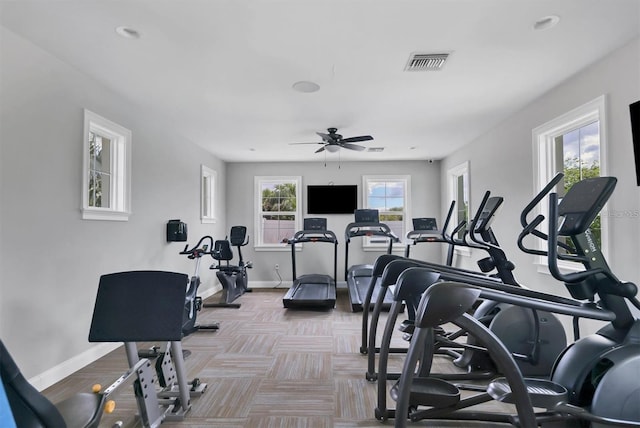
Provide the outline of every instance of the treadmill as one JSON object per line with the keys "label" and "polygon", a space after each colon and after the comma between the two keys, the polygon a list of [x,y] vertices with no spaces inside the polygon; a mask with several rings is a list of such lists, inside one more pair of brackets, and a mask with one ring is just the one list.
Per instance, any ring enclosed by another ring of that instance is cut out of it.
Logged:
{"label": "treadmill", "polygon": [[[388,240],[387,255],[392,253],[393,244],[400,241],[398,237],[393,233],[388,225],[379,222],[379,212],[375,209],[358,209],[354,211],[355,222],[348,224],[345,230],[345,278],[349,294],[351,308],[353,312],[363,311],[363,302],[364,302],[370,286],[371,281],[377,281],[380,277],[373,277],[373,265],[369,264],[359,264],[348,267],[349,244],[352,238],[357,237],[368,237],[377,236]],[[384,299],[383,310],[389,310],[393,301],[393,297],[391,292],[388,288]],[[375,285],[371,298],[371,302],[375,302],[380,287]],[[373,304],[371,304],[369,309],[373,309]]]}
{"label": "treadmill", "polygon": [[[305,218],[303,230],[296,232],[293,238],[289,239],[287,243],[291,245],[293,284],[283,298],[283,304],[285,308],[300,309],[334,309],[336,300],[337,258],[338,241],[335,234],[327,229],[327,218]],[[307,274],[296,277],[296,244],[306,242],[325,242],[334,244],[334,268],[333,277],[325,274]]]}
{"label": "treadmill", "polygon": [[407,241],[405,249],[405,257],[409,259],[411,247],[421,243],[445,243],[449,244],[447,252],[446,266],[452,266],[455,246],[455,244],[445,238],[445,232],[447,229],[455,207],[455,201],[452,202],[442,230],[438,230],[436,218],[412,218],[413,230],[406,234]]}

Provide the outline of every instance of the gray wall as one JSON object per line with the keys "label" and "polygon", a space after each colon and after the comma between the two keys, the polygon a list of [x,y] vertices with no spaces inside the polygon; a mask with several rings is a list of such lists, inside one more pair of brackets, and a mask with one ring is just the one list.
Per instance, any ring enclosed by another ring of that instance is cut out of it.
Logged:
{"label": "gray wall", "polygon": [[[471,200],[472,207],[476,207],[486,189],[505,198],[505,203],[496,220],[493,227],[501,244],[510,258],[516,265],[516,276],[520,282],[536,290],[566,295],[564,287],[547,274],[538,272],[533,256],[522,253],[517,247],[516,240],[520,231],[519,214],[533,196],[534,187],[532,130],[537,127],[603,94],[607,97],[608,160],[607,165],[608,174],[619,179],[616,190],[609,203],[608,211],[637,213],[640,208],[639,190],[636,184],[628,105],[640,99],[640,41],[636,40],[581,72],[513,115],[503,123],[442,161],[442,181],[446,184],[446,173],[448,169],[466,160],[470,160]],[[610,217],[610,245],[607,257],[614,272],[622,279],[637,282],[640,278],[638,261],[640,257],[640,219],[636,216]],[[473,258],[458,257],[459,266],[472,266]],[[442,202],[445,207],[446,195],[443,187]]]}
{"label": "gray wall", "polygon": [[[224,235],[226,228],[225,210],[220,208],[219,221],[213,225],[202,225],[199,218],[200,206],[199,197],[200,165],[204,164],[218,171],[219,189],[218,203],[222,205],[225,198],[225,165],[214,156],[176,134],[161,120],[131,104],[123,96],[112,92],[0,26],[1,53],[0,110],[1,155],[0,160],[0,226],[0,334],[27,377],[39,374],[87,351],[93,346],[87,339],[99,276],[104,273],[136,269],[174,270],[191,274],[194,263],[178,253],[183,243],[165,243],[165,225],[168,219],[179,218],[188,223],[191,243],[203,234]],[[80,219],[81,194],[83,119],[84,107],[132,130],[133,151],[132,168],[132,214],[128,222],[91,221]],[[204,287],[212,287],[216,276],[209,274]]]}
{"label": "gray wall", "polygon": [[[359,207],[362,200],[362,175],[411,175],[412,212],[409,217],[439,217],[440,207],[440,171],[439,162],[413,161],[387,163],[383,162],[341,162],[339,169],[337,163],[331,162],[324,166],[324,159],[320,158],[317,162],[293,163],[231,163],[227,165],[227,194],[226,213],[229,221],[247,225],[249,235],[254,236],[254,198],[253,193],[255,176],[302,176],[303,199],[303,216],[306,216],[306,186],[332,183],[336,185],[353,184],[358,185]],[[279,279],[274,269],[275,264],[280,264],[280,275],[284,278],[280,287],[290,287],[292,278],[290,249],[285,245],[281,251],[255,251],[253,245],[248,245],[243,252],[246,259],[254,261],[254,269],[249,273],[251,281],[263,283],[253,285],[268,287],[278,285]],[[333,253],[331,246],[324,244],[307,244],[296,259],[297,273],[332,273]],[[339,287],[344,278],[344,267],[345,247],[344,232],[347,225],[353,221],[353,215],[327,215],[328,228],[334,232],[338,238],[338,275]],[[363,252],[361,239],[353,239],[349,247],[349,265],[360,263],[372,263],[381,252]],[[438,245],[422,244],[413,248],[411,256],[437,261],[441,260]]]}

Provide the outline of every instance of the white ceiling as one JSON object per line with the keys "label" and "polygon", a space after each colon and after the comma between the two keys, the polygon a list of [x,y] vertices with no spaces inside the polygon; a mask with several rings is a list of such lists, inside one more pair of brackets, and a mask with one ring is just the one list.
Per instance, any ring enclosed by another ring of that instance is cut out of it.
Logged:
{"label": "white ceiling", "polygon": [[[375,139],[362,145],[385,148],[381,153],[346,151],[326,154],[328,160],[438,159],[476,138],[564,80],[640,34],[640,0],[133,0],[125,1],[103,0],[4,0],[0,2],[0,23],[145,109],[189,139],[228,161],[301,161],[324,160],[325,154],[313,154],[319,145],[289,145],[295,142],[321,142],[315,132],[336,126],[344,137],[369,134]],[[411,72],[403,71],[411,53],[452,53],[441,71]],[[554,14],[562,19],[554,28],[536,31],[532,28],[537,19]],[[312,81],[321,86],[317,93],[299,93],[291,88],[296,81]],[[117,26],[126,26],[140,32],[140,39],[124,39],[114,32]]]}

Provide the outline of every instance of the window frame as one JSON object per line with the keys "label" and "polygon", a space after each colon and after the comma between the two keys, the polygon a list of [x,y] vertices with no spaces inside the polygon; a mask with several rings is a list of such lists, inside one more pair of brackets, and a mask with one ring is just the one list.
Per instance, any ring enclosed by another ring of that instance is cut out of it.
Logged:
{"label": "window frame", "polygon": [[[404,208],[402,212],[403,218],[402,224],[403,234],[398,236],[399,241],[393,244],[393,249],[404,248],[404,239],[410,230],[408,226],[411,215],[411,175],[363,175],[362,178],[363,189],[362,191],[363,209],[369,209],[368,186],[370,182],[403,182],[404,186],[404,192],[403,196],[404,202]],[[371,238],[365,236],[362,240],[362,246],[364,251],[378,251],[382,248],[388,248],[388,240],[384,243],[372,243]]]}
{"label": "window frame", "polygon": [[263,242],[263,235],[262,218],[263,214],[262,207],[262,197],[261,188],[263,184],[268,183],[274,184],[295,183],[296,187],[296,205],[294,231],[302,230],[302,176],[254,176],[254,222],[255,230],[254,249],[257,251],[290,251],[287,243],[279,243],[271,244]]}
{"label": "window frame", "polygon": [[[82,186],[82,219],[93,220],[128,221],[131,211],[131,182],[132,134],[130,130],[89,110],[84,109],[83,163]],[[111,139],[110,152],[110,196],[109,207],[95,207],[89,205],[90,162],[91,158],[89,137],[90,133],[98,133]]]}
{"label": "window frame", "polygon": [[215,200],[217,193],[217,171],[210,168],[202,164],[201,167],[200,183],[201,193],[201,211],[200,215],[202,224],[212,224],[217,222],[217,216],[216,209],[217,205]]}
{"label": "window frame", "polygon": [[[456,208],[455,208],[449,223],[449,227],[452,231],[458,225],[460,221],[458,213],[459,203],[458,198],[459,190],[458,183],[460,177],[466,178],[467,198],[467,228],[469,223],[471,220],[471,191],[470,168],[470,161],[468,160],[451,167],[447,171],[447,183],[449,204],[446,205],[449,207],[452,201],[456,200]],[[470,247],[455,245],[454,250],[455,254],[462,255],[470,257],[471,253]],[[449,231],[443,231],[446,233]]]}
{"label": "window frame", "polygon": [[[570,132],[578,129],[596,121],[599,123],[600,176],[607,176],[607,135],[606,96],[602,95],[561,115],[537,127],[532,130],[533,153],[534,195],[539,193],[544,186],[556,175],[557,155],[555,144],[555,139]],[[610,225],[608,216],[602,214],[606,211],[606,204],[601,211],[601,253],[608,254]],[[583,270],[583,266],[576,262],[558,260],[558,267],[565,272],[573,272]],[[535,256],[535,261],[539,272],[549,273],[546,256]],[[547,197],[540,202],[534,215],[542,214],[546,218],[548,214]],[[535,244],[537,249],[546,251],[546,244],[538,239]],[[546,220],[539,227],[542,231],[546,230]]]}

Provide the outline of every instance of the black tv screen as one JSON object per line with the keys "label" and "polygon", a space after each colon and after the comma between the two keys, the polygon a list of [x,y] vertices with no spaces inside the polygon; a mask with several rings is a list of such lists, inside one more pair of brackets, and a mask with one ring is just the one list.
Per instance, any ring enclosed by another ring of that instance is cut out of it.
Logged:
{"label": "black tv screen", "polygon": [[352,214],[357,208],[357,185],[309,185],[307,188],[307,214]]}
{"label": "black tv screen", "polygon": [[632,135],[632,139],[634,151],[635,164],[637,185],[640,186],[640,101],[636,101],[629,106],[630,111],[630,115]]}

